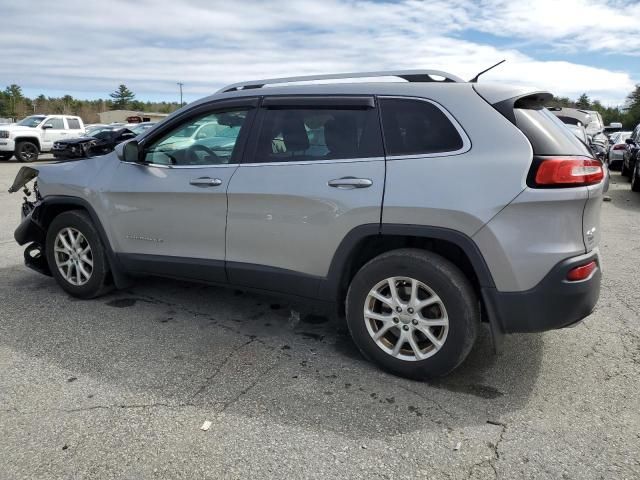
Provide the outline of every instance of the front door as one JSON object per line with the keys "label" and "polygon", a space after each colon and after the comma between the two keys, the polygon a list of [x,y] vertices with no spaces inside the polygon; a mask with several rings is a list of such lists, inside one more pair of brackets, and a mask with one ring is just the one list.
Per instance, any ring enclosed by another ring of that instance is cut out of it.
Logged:
{"label": "front door", "polygon": [[41,128],[43,129],[41,149],[43,151],[50,151],[55,141],[61,140],[69,138],[69,132],[66,128],[64,121],[62,117],[48,117],[43,123]]}
{"label": "front door", "polygon": [[120,162],[108,193],[110,217],[107,223],[118,256],[127,268],[135,272],[167,275],[218,282],[227,281],[224,269],[227,202],[226,189],[238,165],[246,129],[253,112],[252,107],[240,105],[221,109],[214,104],[211,110],[205,111],[160,130],[151,137],[141,140],[141,163]]}
{"label": "front door", "polygon": [[227,271],[230,283],[314,297],[318,281],[327,275],[332,258],[339,244],[350,230],[362,224],[378,225],[380,220],[385,166],[377,109],[373,97],[266,97],[255,122],[259,127],[251,139],[252,149],[247,149],[247,163],[241,164],[231,181],[228,190],[229,205],[227,231]]}

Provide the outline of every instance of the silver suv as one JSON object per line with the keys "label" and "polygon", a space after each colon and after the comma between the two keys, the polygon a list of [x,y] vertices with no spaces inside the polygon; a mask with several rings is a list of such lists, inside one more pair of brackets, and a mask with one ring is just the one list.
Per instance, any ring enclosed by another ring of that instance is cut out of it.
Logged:
{"label": "silver suv", "polygon": [[[587,316],[597,302],[601,277],[599,253],[599,217],[606,172],[589,150],[543,105],[551,95],[498,85],[469,83],[445,72],[426,70],[273,79],[231,85],[180,110],[109,155],[63,164],[22,168],[11,190],[18,190],[37,177],[34,199],[23,204],[24,219],[14,235],[19,244],[26,245],[26,265],[52,276],[71,295],[90,299],[111,287],[124,288],[133,276],[156,275],[291,295],[336,304],[342,308],[355,343],[365,356],[395,374],[416,378],[441,376],[456,368],[470,352],[482,322],[489,322],[494,339],[511,332],[534,332],[570,326]],[[392,77],[401,81],[352,82],[349,77]],[[316,82],[329,79],[345,79],[339,83]]]}

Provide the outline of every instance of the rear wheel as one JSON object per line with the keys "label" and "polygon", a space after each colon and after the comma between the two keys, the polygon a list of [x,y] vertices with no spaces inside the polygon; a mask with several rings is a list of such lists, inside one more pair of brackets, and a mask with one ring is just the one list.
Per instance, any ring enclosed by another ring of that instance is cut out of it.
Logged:
{"label": "rear wheel", "polygon": [[38,146],[34,143],[29,141],[23,141],[16,144],[15,154],[16,158],[21,162],[28,163],[37,160],[39,152]]}
{"label": "rear wheel", "polygon": [[1,161],[5,161],[10,160],[13,155],[13,152],[0,152],[0,159]]}
{"label": "rear wheel", "polygon": [[640,163],[637,159],[635,165],[634,170],[631,176],[631,190],[635,192],[640,192]]}
{"label": "rear wheel", "polygon": [[420,379],[445,375],[461,364],[472,348],[478,333],[480,317],[477,298],[471,285],[462,272],[449,261],[433,253],[416,249],[400,249],[380,255],[361,268],[352,281],[347,296],[347,322],[354,341],[364,355],[391,373],[411,378]]}
{"label": "rear wheel", "polygon": [[50,270],[58,283],[64,290],[75,297],[84,298],[92,298],[99,295],[105,291],[105,284],[108,274],[108,264],[104,247],[96,230],[88,215],[82,211],[75,210],[60,214],[54,219],[47,230],[46,245],[46,255]]}

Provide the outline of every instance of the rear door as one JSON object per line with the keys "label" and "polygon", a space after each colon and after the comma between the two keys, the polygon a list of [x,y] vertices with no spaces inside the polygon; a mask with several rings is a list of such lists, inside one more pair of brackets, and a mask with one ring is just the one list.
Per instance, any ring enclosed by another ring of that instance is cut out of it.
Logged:
{"label": "rear door", "polygon": [[384,181],[385,166],[377,108],[374,97],[292,97],[265,97],[256,122],[257,126],[245,159],[232,178],[228,188],[227,253],[227,273],[231,283],[313,297],[317,295],[317,280],[327,275],[332,258],[338,246],[350,230],[362,224],[379,225]]}
{"label": "rear door", "polygon": [[65,117],[65,119],[67,126],[68,133],[70,138],[76,138],[84,136],[85,131],[79,119],[75,117]]}

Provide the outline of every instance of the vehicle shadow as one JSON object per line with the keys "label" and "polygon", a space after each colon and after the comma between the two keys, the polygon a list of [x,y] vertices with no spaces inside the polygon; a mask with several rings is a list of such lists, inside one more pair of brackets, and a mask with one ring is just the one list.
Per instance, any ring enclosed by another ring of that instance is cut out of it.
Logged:
{"label": "vehicle shadow", "polygon": [[[18,352],[21,358],[38,359],[46,369],[62,372],[45,380],[34,378],[37,372],[25,370],[22,378],[54,402],[72,402],[63,406],[68,409],[90,407],[94,405],[157,402],[201,408],[246,417],[266,417],[275,423],[303,428],[328,430],[352,437],[386,437],[423,429],[485,424],[524,406],[535,388],[544,349],[543,335],[508,336],[502,354],[494,356],[489,335],[485,327],[468,359],[451,376],[432,382],[410,381],[384,373],[362,358],[349,336],[344,321],[313,308],[293,307],[274,298],[231,290],[161,279],[142,279],[133,288],[90,301],[80,301],[65,295],[50,278],[39,276],[16,266],[1,270],[0,292],[11,300],[3,311],[0,327],[0,347]],[[68,387],[66,375],[77,379],[73,388],[85,388],[78,399],[58,392]],[[17,360],[8,368],[25,369]],[[19,404],[26,400],[17,396],[9,401]]]}

